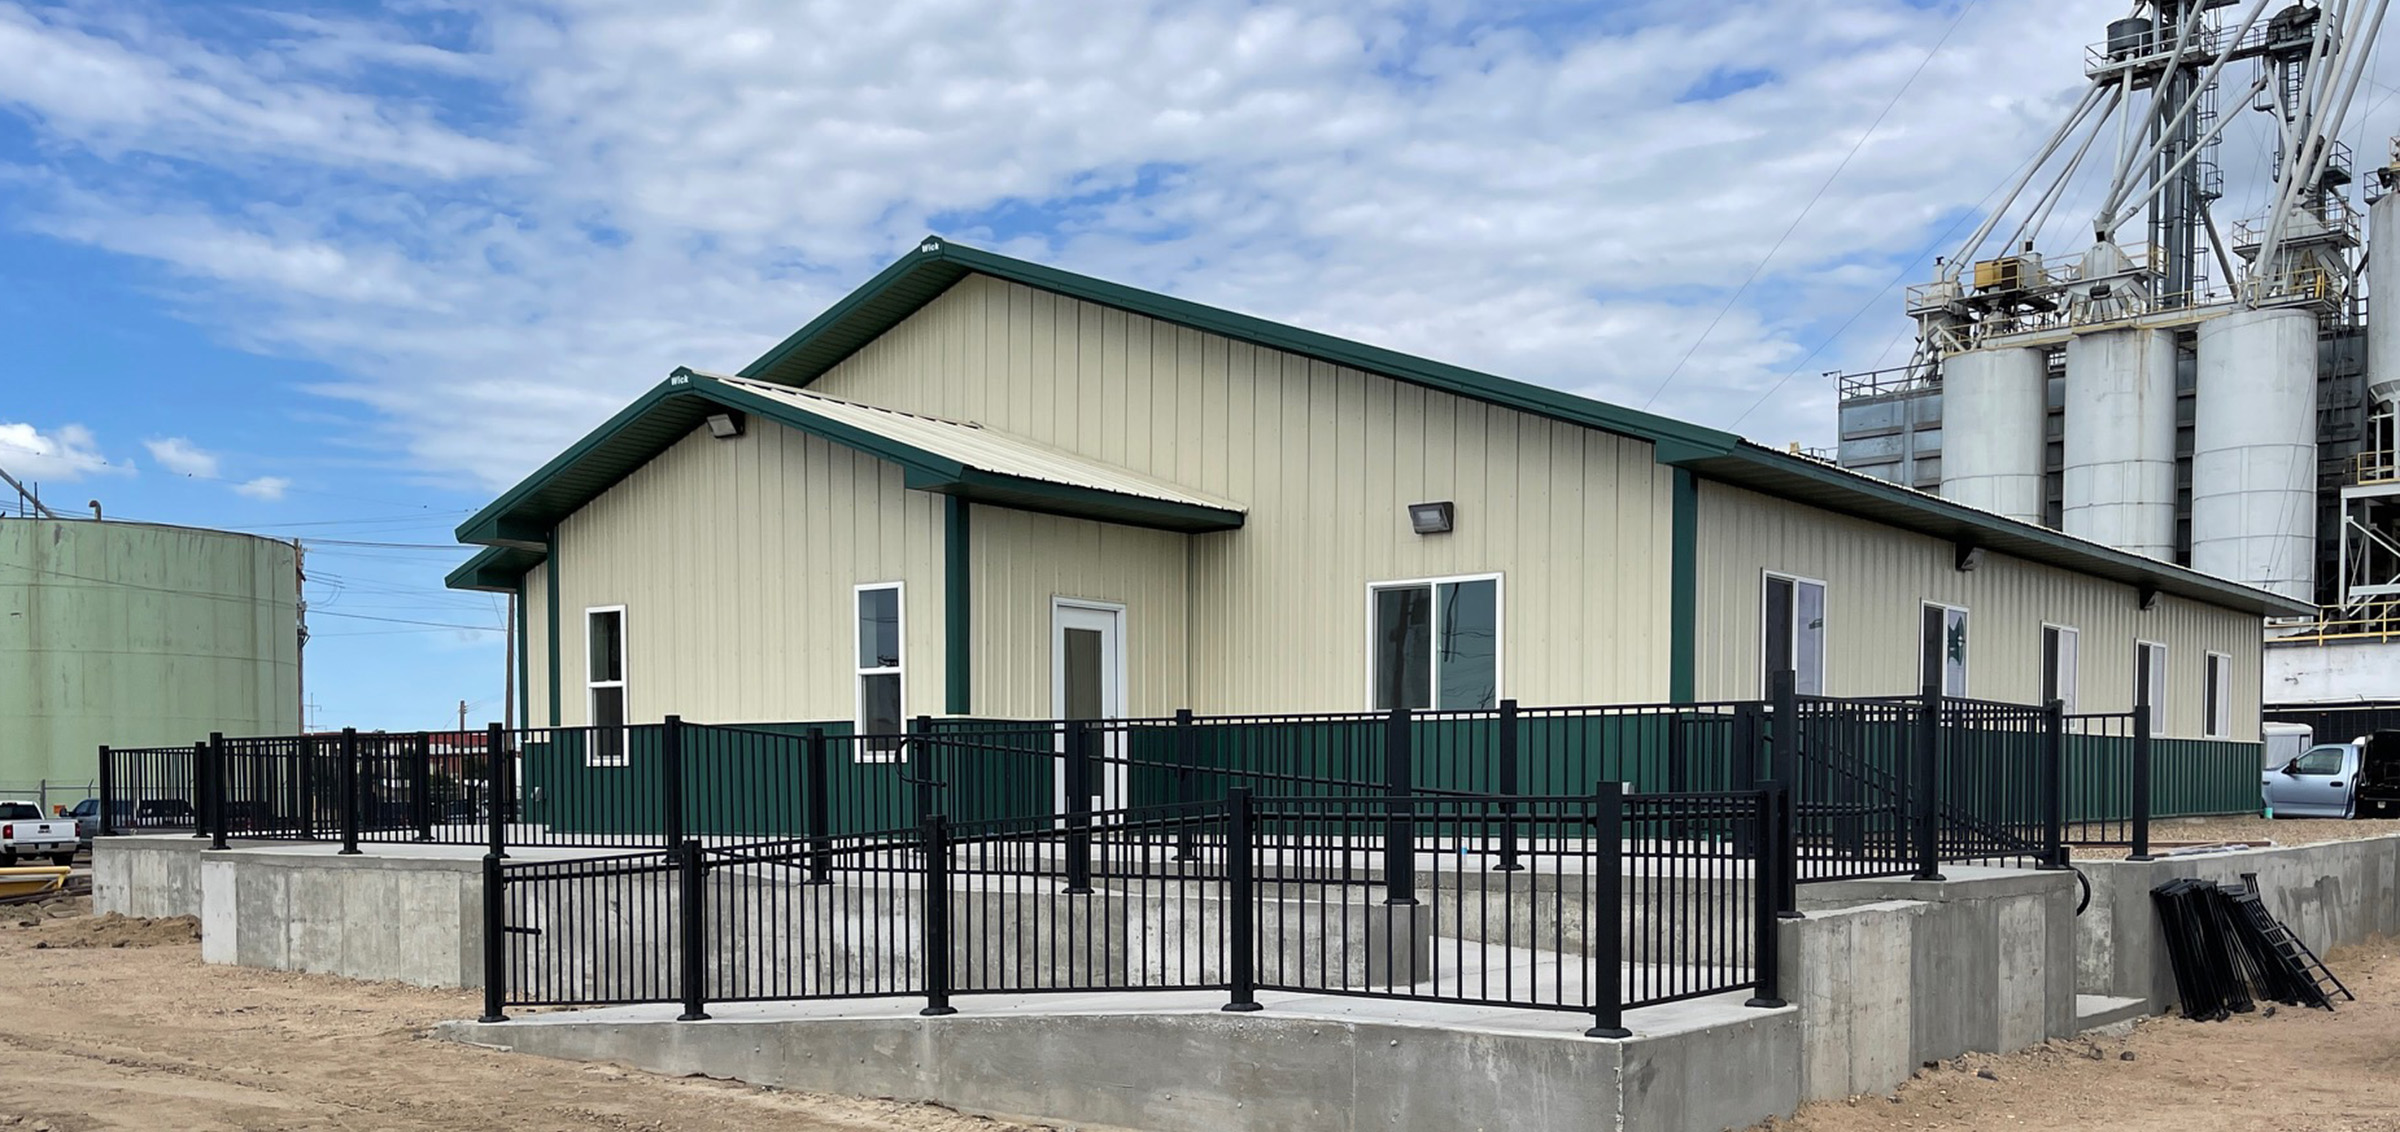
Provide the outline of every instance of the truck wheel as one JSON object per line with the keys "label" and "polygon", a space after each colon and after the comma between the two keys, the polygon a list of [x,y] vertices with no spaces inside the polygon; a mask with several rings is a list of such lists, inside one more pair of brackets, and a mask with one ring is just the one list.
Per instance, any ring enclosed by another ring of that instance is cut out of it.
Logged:
{"label": "truck wheel", "polygon": [[18,862],[17,854],[12,851],[0,851],[0,868],[6,868],[15,867]]}
{"label": "truck wheel", "polygon": [[53,854],[51,859],[54,864],[61,867],[71,867],[75,858],[74,852]]}

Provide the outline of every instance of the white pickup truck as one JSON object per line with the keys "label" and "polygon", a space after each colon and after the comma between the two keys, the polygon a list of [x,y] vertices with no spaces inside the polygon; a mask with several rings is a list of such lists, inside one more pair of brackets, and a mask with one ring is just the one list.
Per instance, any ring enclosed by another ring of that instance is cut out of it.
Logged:
{"label": "white pickup truck", "polygon": [[41,807],[32,801],[0,800],[0,867],[14,867],[20,858],[48,856],[56,865],[67,866],[72,864],[78,845],[74,821],[68,818],[44,819]]}

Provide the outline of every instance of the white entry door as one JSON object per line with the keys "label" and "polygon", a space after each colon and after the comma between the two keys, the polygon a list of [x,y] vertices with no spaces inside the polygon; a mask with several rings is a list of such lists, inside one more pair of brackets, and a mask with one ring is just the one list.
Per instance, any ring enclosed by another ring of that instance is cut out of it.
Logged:
{"label": "white entry door", "polygon": [[[1053,678],[1053,717],[1060,720],[1116,720],[1124,718],[1124,608],[1116,605],[1055,599],[1053,606],[1052,662]],[[1093,748],[1097,764],[1092,769],[1093,809],[1114,810],[1126,805],[1125,737],[1121,731],[1105,729]],[[1068,798],[1066,764],[1063,757],[1054,763],[1054,794],[1061,814],[1066,811]],[[1062,756],[1065,750],[1064,728],[1055,743]]]}

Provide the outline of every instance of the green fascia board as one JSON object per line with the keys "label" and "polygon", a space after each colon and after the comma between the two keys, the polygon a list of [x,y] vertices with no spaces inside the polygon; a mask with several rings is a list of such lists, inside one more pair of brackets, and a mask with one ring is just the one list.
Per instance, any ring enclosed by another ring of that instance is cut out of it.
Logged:
{"label": "green fascia board", "polygon": [[772,422],[901,466],[908,487],[998,505],[1159,529],[1194,532],[1234,529],[1245,521],[1241,511],[1131,495],[977,469],[950,458],[682,367],[662,382],[463,523],[455,531],[460,542],[525,549],[550,547],[550,532],[562,520],[689,433],[720,407],[738,410],[755,419]]}
{"label": "green fascia board", "polygon": [[1730,455],[1678,462],[1707,478],[1789,500],[1974,547],[2215,606],[2265,616],[2317,616],[2317,607],[2275,594],[1976,509],[1920,491],[1745,441]]}
{"label": "green fascia board", "polygon": [[804,387],[883,332],[909,317],[969,273],[982,274],[1081,300],[1546,417],[1648,441],[1687,455],[1730,452],[1740,439],[1733,434],[1366,344],[988,252],[928,236],[911,252],[740,371],[739,377]]}
{"label": "green fascia board", "polygon": [[500,593],[517,593],[526,572],[546,559],[545,553],[505,544],[486,547],[445,577],[445,588]]}

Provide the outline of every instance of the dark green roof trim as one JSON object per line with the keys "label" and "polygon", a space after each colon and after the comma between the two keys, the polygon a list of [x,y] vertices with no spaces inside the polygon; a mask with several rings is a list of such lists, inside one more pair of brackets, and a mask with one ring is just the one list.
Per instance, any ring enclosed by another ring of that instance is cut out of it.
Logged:
{"label": "dark green roof trim", "polygon": [[929,235],[911,252],[739,372],[745,378],[805,386],[876,337],[912,315],[969,273],[983,274],[1057,294],[1519,410],[1657,443],[1665,451],[1693,455],[1725,453],[1740,441],[1733,434],[1407,354],[951,243]]}
{"label": "dark green roof trim", "polygon": [[1976,509],[1920,491],[1839,468],[1822,461],[1746,442],[1726,456],[1677,462],[1707,478],[1760,493],[2022,559],[2090,575],[2211,605],[2266,616],[2316,616],[2315,606],[2261,590]]}
{"label": "dark green roof trim", "polygon": [[972,711],[971,621],[972,603],[970,537],[971,501],[955,495],[944,499],[944,604],[945,714],[965,716]]}
{"label": "dark green roof trim", "polygon": [[1690,703],[1696,700],[1697,618],[1698,491],[1696,474],[1687,469],[1675,468],[1671,488],[1670,631],[1668,663],[1668,700],[1673,703]]}
{"label": "dark green roof trim", "polygon": [[1182,532],[1203,532],[1239,528],[1245,519],[1242,511],[1138,496],[984,470],[828,416],[682,368],[456,528],[460,542],[526,548],[545,548],[555,525],[688,434],[722,406],[815,436],[903,467],[908,487],[997,505]]}
{"label": "dark green roof trim", "polygon": [[546,558],[546,553],[511,545],[495,545],[481,550],[445,577],[445,588],[501,593],[519,592],[524,575]]}

